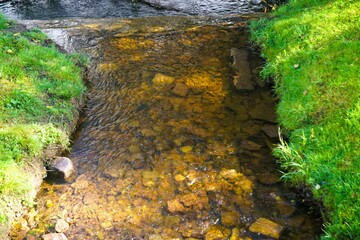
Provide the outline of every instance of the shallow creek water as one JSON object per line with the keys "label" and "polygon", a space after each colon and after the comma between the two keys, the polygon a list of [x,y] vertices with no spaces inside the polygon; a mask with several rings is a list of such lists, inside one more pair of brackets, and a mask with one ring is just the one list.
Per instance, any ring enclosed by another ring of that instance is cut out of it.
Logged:
{"label": "shallow creek water", "polygon": [[[282,226],[281,239],[315,239],[319,231],[319,224],[313,215],[309,215],[295,194],[279,182],[279,174],[270,150],[277,141],[277,127],[275,119],[274,102],[270,88],[260,81],[258,74],[262,60],[246,45],[247,37],[244,27],[244,18],[219,19],[215,21],[204,18],[159,17],[155,18],[124,20],[76,20],[43,22],[39,21],[30,23],[40,27],[67,49],[81,50],[93,56],[93,64],[89,73],[89,92],[81,123],[75,135],[69,156],[77,165],[78,177],[74,182],[67,184],[48,181],[44,183],[37,199],[37,208],[26,217],[33,226],[28,235],[40,236],[44,233],[54,232],[54,225],[58,219],[63,219],[70,223],[70,228],[64,232],[69,239],[243,239],[273,239],[250,231],[249,227],[259,218],[266,218]],[[234,87],[233,78],[237,70],[231,52],[241,51],[254,91],[239,91]]]}

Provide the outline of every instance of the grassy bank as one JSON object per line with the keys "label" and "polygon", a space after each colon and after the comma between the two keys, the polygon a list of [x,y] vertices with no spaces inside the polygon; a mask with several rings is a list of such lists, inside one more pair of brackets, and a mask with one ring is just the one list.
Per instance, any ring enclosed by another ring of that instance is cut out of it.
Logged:
{"label": "grassy bank", "polygon": [[323,239],[360,239],[360,78],[360,2],[356,0],[290,0],[288,4],[280,8],[272,14],[270,18],[251,22],[252,40],[261,46],[263,55],[267,59],[267,64],[262,73],[265,78],[270,77],[275,77],[275,90],[280,99],[277,110],[279,122],[288,141],[283,141],[275,151],[275,155],[279,157],[282,166],[286,171],[283,178],[297,184],[305,183],[311,188],[318,199],[322,200],[326,208],[324,232]]}
{"label": "grassy bank", "polygon": [[80,98],[85,89],[81,77],[81,71],[76,63],[84,63],[82,57],[74,55],[63,55],[47,40],[45,35],[38,31],[17,32],[11,29],[11,24],[0,13],[0,224],[4,229],[13,216],[14,211],[18,211],[18,203],[24,204],[31,203],[35,190],[34,174],[39,174],[36,166],[40,159],[44,157],[44,150],[56,147],[67,148],[69,141],[70,128],[76,111],[76,99]]}

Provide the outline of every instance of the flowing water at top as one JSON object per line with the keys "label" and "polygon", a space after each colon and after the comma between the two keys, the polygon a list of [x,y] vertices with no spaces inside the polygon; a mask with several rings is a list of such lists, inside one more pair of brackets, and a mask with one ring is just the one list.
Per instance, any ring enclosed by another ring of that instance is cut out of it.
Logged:
{"label": "flowing water at top", "polygon": [[253,13],[262,9],[262,5],[253,5],[251,0],[83,0],[79,1],[63,0],[21,0],[17,1],[8,1],[4,3],[0,3],[0,10],[13,19],[49,19],[74,17],[95,18],[104,18],[119,17],[124,18],[149,16],[176,15],[221,15],[241,13]]}
{"label": "flowing water at top", "polygon": [[[281,239],[316,239],[320,223],[305,211],[296,195],[280,183],[275,161],[270,154],[277,137],[273,97],[268,87],[264,87],[258,77],[260,60],[247,46],[243,19],[218,19],[216,23],[207,19],[172,17],[161,17],[134,20],[104,20],[98,21],[84,20],[61,22],[35,22],[51,36],[57,36],[59,43],[68,43],[65,48],[85,51],[93,57],[93,65],[89,74],[90,88],[82,122],[74,139],[70,156],[78,168],[78,178],[70,184],[45,183],[39,196],[37,209],[39,216],[28,214],[28,222],[33,223],[33,229],[28,233],[39,236],[45,232],[52,232],[58,219],[63,219],[70,223],[70,228],[64,233],[71,239],[246,239],[272,239],[281,231]],[[234,85],[234,75],[247,77],[246,81],[253,86],[253,90],[239,92]],[[267,219],[275,224],[256,226],[252,224],[259,219]],[[274,232],[259,236],[258,231]]]}

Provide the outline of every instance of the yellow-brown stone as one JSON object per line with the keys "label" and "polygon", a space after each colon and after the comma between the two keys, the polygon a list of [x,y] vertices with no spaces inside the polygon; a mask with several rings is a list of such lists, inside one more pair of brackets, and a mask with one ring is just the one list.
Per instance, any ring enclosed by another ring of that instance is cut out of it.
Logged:
{"label": "yellow-brown stone", "polygon": [[237,211],[233,211],[229,212],[227,211],[225,211],[221,213],[221,221],[224,226],[234,226],[239,224],[240,216],[240,215]]}
{"label": "yellow-brown stone", "polygon": [[283,229],[284,228],[280,225],[265,218],[258,218],[250,227],[249,229],[251,232],[258,233],[275,238],[275,239],[279,239],[281,233]]}
{"label": "yellow-brown stone", "polygon": [[182,205],[178,199],[174,199],[174,200],[167,201],[167,204],[169,212],[173,213],[177,212],[181,212],[185,211],[185,207]]}

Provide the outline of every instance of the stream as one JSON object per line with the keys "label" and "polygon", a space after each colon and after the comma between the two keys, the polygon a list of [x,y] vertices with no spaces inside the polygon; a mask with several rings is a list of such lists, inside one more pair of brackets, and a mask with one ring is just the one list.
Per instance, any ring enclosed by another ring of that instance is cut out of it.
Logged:
{"label": "stream", "polygon": [[[263,62],[259,55],[248,43],[246,23],[251,16],[235,14],[233,7],[207,8],[201,5],[189,12],[189,3],[195,4],[201,1],[183,1],[187,4],[157,7],[147,4],[136,4],[130,1],[95,1],[104,6],[99,12],[93,1],[78,1],[72,9],[67,1],[31,1],[30,7],[18,8],[8,2],[0,5],[2,11],[30,27],[38,27],[65,50],[87,53],[92,59],[88,75],[89,90],[85,107],[68,156],[77,167],[78,176],[73,183],[63,183],[49,179],[44,182],[38,195],[36,207],[24,217],[31,229],[25,233],[14,230],[11,239],[39,239],[45,234],[56,232],[55,227],[59,222],[66,222],[62,232],[70,239],[204,239],[208,240],[223,239],[317,239],[321,231],[322,222],[316,211],[311,209],[298,194],[279,180],[280,174],[271,150],[278,141],[278,128],[276,122],[275,103],[270,84],[262,82],[259,76]],[[57,13],[52,13],[50,2],[62,5]],[[232,6],[243,1],[221,1]],[[248,8],[239,13],[253,13],[254,9]],[[117,12],[119,5],[124,12]]]}

